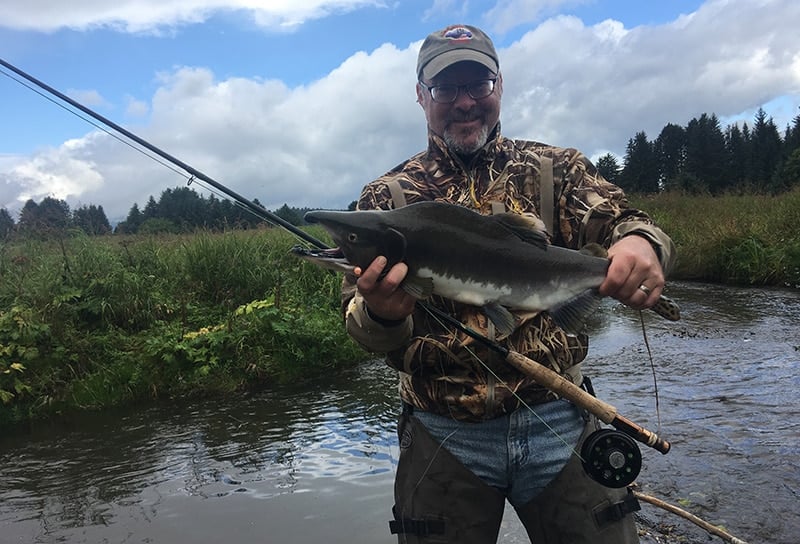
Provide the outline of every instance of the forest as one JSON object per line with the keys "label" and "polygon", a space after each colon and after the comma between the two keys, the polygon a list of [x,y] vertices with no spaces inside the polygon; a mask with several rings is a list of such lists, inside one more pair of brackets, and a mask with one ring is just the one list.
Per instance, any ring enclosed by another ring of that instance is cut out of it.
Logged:
{"label": "forest", "polygon": [[[800,113],[782,132],[764,110],[759,108],[751,127],[746,123],[729,125],[723,129],[716,115],[703,114],[682,126],[669,122],[654,140],[650,140],[645,132],[639,132],[629,139],[622,163],[611,152],[597,159],[596,166],[603,176],[633,195],[650,195],[667,192],[716,196],[727,194],[780,194],[800,185]],[[187,186],[164,190],[157,201],[152,195],[142,209],[134,202],[125,220],[112,227],[101,205],[90,204],[71,210],[65,201],[46,196],[41,202],[27,201],[15,221],[6,208],[0,209],[0,239],[6,239],[13,234],[46,234],[78,228],[87,235],[185,233],[201,229],[216,231],[253,228],[262,221],[230,200],[203,196]],[[285,204],[272,213],[294,225],[300,225],[306,209],[295,208]]]}

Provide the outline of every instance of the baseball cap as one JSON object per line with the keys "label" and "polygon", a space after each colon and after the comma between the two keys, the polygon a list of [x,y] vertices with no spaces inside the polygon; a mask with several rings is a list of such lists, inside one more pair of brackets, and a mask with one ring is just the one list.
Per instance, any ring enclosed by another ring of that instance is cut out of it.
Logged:
{"label": "baseball cap", "polygon": [[419,79],[431,79],[444,69],[453,64],[462,61],[470,61],[477,62],[485,66],[493,72],[498,73],[499,63],[497,54],[490,38],[482,31],[474,26],[464,25],[454,25],[432,33],[424,41],[419,52],[417,67],[417,75]]}

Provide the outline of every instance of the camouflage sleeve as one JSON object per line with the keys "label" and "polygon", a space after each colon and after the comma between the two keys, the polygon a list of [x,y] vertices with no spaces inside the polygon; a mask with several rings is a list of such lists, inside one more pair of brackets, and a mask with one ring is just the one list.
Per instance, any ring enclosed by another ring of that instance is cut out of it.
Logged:
{"label": "camouflage sleeve", "polygon": [[592,163],[581,153],[573,149],[558,149],[554,154],[554,169],[556,177],[561,182],[560,199],[559,233],[566,247],[578,249],[591,242],[598,243],[607,248],[622,237],[635,234],[645,237],[653,246],[666,273],[672,267],[675,257],[675,249],[672,241],[645,212],[630,207],[623,190],[603,178]]}
{"label": "camouflage sleeve", "polygon": [[349,301],[345,310],[345,316],[346,330],[353,340],[366,350],[375,353],[386,353],[400,348],[411,337],[413,330],[413,319],[410,315],[400,323],[388,326],[377,322],[368,313],[363,299],[360,294],[356,291]]}

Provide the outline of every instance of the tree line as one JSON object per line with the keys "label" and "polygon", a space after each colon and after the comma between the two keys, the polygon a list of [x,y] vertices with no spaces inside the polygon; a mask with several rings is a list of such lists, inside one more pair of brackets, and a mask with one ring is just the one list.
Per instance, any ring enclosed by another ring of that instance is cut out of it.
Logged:
{"label": "tree line", "polygon": [[[655,140],[650,141],[644,131],[629,139],[622,165],[611,152],[599,158],[595,164],[602,175],[631,194],[650,194],[667,191],[718,195],[728,193],[781,193],[800,184],[800,115],[796,116],[782,135],[771,117],[759,108],[751,129],[747,123],[729,125],[724,130],[715,114],[704,114],[685,125],[667,124]],[[5,239],[13,232],[46,234],[67,229],[79,229],[88,235],[176,233],[191,232],[199,228],[213,230],[248,229],[263,223],[260,219],[230,200],[203,196],[187,186],[163,191],[158,201],[152,195],[142,210],[135,202],[124,221],[112,227],[101,205],[85,205],[72,210],[65,201],[46,196],[39,204],[30,199],[23,207],[16,222],[5,208],[0,209],[0,238]],[[294,208],[285,204],[273,213],[293,225],[301,225],[307,208]]]}
{"label": "tree line", "polygon": [[[157,201],[152,195],[142,210],[137,203],[132,206],[125,220],[112,227],[102,207],[93,205],[82,206],[71,211],[69,206],[65,201],[49,197],[44,198],[39,204],[29,199],[21,209],[17,223],[5,208],[0,209],[0,239],[6,238],[15,232],[24,235],[46,235],[76,229],[88,235],[129,234],[187,233],[200,229],[219,231],[230,229],[251,229],[264,222],[246,209],[227,199],[220,199],[211,194],[208,198],[187,187],[178,187],[164,190]],[[302,225],[304,213],[309,209],[284,206],[271,212],[294,225]],[[261,206],[257,199],[253,203]]]}
{"label": "tree line", "polygon": [[716,195],[728,193],[746,193],[775,194],[784,192],[800,184],[800,115],[796,116],[781,136],[779,129],[763,109],[758,109],[751,129],[747,123],[729,125],[723,130],[716,115],[703,114],[693,119],[685,126],[667,124],[655,140],[649,140],[645,132],[639,132],[628,141],[623,164],[619,165],[615,156],[609,153],[597,160],[597,168],[605,178],[633,194],[651,194],[666,191],[675,191]]}

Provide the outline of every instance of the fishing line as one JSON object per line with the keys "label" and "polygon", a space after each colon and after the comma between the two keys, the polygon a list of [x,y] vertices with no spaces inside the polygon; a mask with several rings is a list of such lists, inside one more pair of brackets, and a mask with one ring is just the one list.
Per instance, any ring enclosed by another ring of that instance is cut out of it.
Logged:
{"label": "fishing line", "polygon": [[[558,433],[529,405],[523,400],[519,394],[515,391],[467,345],[461,347],[466,350],[488,372],[504,387],[511,393],[514,398],[532,414],[559,440],[566,446],[583,462],[581,455],[576,449],[574,445],[569,443]],[[485,345],[491,349],[493,343],[486,337],[474,331],[448,314],[423,302],[418,302],[418,305],[444,328],[448,327],[442,320],[448,321],[451,325],[455,325],[457,329],[461,330],[473,338],[482,341]]]}
{"label": "fishing line", "polygon": [[151,159],[163,166],[184,177],[189,177],[187,174],[170,165],[169,163],[158,158],[156,155],[148,153],[145,149],[138,147],[132,142],[123,138],[97,122],[88,117],[81,114],[27,83],[2,69],[0,69],[0,73],[23,86],[64,110],[110,136],[125,145]]}
{"label": "fishing line", "polygon": [[[86,114],[133,142],[144,148],[194,177],[221,191],[238,203],[237,204],[250,210],[254,215],[271,224],[282,227],[300,239],[320,249],[328,249],[327,245],[280,217],[268,211],[264,207],[249,200],[186,163],[169,154],[147,141],[50,86],[0,58],[0,66],[6,68],[55,97]],[[58,103],[53,102],[95,126],[95,124]],[[172,167],[166,165],[140,150],[139,151],[174,171]],[[114,136],[120,141],[133,148],[139,150],[131,144]],[[41,95],[38,91],[25,84],[28,88]],[[103,127],[97,127],[101,130],[107,132]],[[52,101],[49,97],[42,95],[47,99]],[[10,78],[16,81],[21,82],[15,78]]]}
{"label": "fishing line", "polygon": [[654,389],[655,404],[657,420],[657,429],[659,435],[661,432],[661,422],[660,407],[657,375],[652,352],[647,335],[643,311],[639,310],[638,312],[641,326],[644,343],[646,348],[652,373]]}
{"label": "fishing line", "polygon": [[[439,453],[444,447],[446,442],[459,431],[455,429],[445,436],[440,442],[436,450],[432,456],[428,464],[424,470],[422,474],[416,483],[412,492],[412,500],[414,494],[419,487],[425,479],[426,475],[430,470]],[[405,511],[405,507],[403,510]]]}
{"label": "fishing line", "polygon": [[[175,167],[152,152],[130,140],[125,138],[99,123],[62,103],[23,80],[11,74],[0,68],[0,73],[35,93],[41,97],[92,126],[130,148],[187,180],[187,186],[196,183],[209,192],[222,199],[226,198],[225,193],[216,189],[212,186],[199,179],[194,174],[189,174]],[[234,199],[232,203],[238,208],[246,211],[259,219],[269,222],[269,219],[258,213]],[[307,243],[307,241],[296,235],[299,241]]]}

